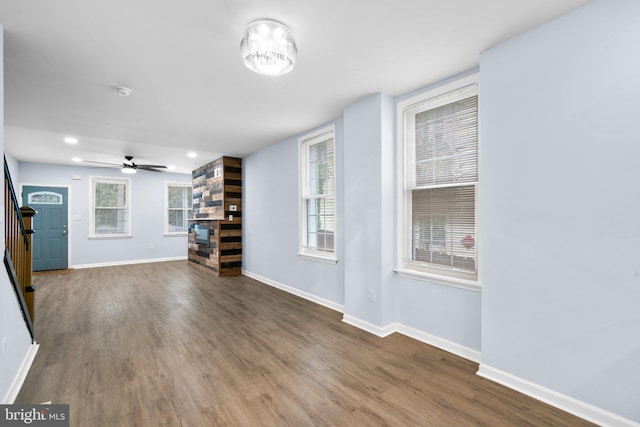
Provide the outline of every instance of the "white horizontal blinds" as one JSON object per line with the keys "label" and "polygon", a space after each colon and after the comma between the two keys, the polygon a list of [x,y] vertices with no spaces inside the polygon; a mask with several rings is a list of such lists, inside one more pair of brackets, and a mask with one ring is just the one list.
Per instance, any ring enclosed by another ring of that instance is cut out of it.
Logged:
{"label": "white horizontal blinds", "polygon": [[316,198],[307,200],[307,246],[322,251],[334,251],[334,239],[335,227],[334,214],[335,208],[333,198]]}
{"label": "white horizontal blinds", "polygon": [[478,180],[478,106],[477,87],[473,85],[412,107],[405,116],[406,134],[411,138],[407,147],[407,186],[411,193],[411,260],[437,267],[474,273],[476,269],[476,223],[475,219],[476,187]]}
{"label": "white horizontal blinds", "polygon": [[445,187],[416,190],[412,191],[412,260],[471,272],[476,272],[475,217],[475,185],[470,185],[455,187]]}
{"label": "white horizontal blinds", "polygon": [[306,247],[313,250],[334,252],[335,216],[335,199],[334,195],[335,179],[335,159],[333,131],[317,136],[306,142],[306,166],[307,172],[306,195]]}
{"label": "white horizontal blinds", "polygon": [[334,181],[334,145],[333,136],[321,141],[310,144],[308,157],[309,161],[309,195],[314,196],[333,195]]}
{"label": "white horizontal blinds", "polygon": [[416,115],[416,158],[415,162],[416,186],[424,186],[470,182],[476,182],[478,174],[477,163],[478,126],[477,119],[477,97],[476,96],[420,113]]}

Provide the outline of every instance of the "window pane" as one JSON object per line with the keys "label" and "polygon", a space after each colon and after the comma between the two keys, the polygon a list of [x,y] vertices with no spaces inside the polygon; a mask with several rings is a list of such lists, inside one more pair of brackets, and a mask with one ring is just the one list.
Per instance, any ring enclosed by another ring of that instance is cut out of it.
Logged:
{"label": "window pane", "polygon": [[307,247],[325,251],[334,251],[334,246],[335,220],[334,215],[335,206],[333,198],[321,198],[317,199],[307,199]]}
{"label": "window pane", "polygon": [[118,183],[96,182],[95,187],[95,207],[126,207],[126,184],[122,183]]}
{"label": "window pane", "polygon": [[97,208],[95,211],[95,234],[110,234],[127,233],[127,225],[126,223],[127,213],[126,209],[111,209]]}
{"label": "window pane", "polygon": [[169,210],[169,217],[168,232],[186,232],[188,228],[188,223],[185,210],[177,210],[171,209],[173,210]]}
{"label": "window pane", "polygon": [[168,208],[190,208],[192,205],[192,190],[191,186],[168,186]]}
{"label": "window pane", "polygon": [[325,195],[333,193],[334,165],[333,138],[314,144],[309,147],[309,195]]}
{"label": "window pane", "polygon": [[414,190],[412,194],[412,260],[474,272],[476,271],[475,196],[475,186],[470,186],[455,187]]}
{"label": "window pane", "polygon": [[478,118],[477,95],[465,99],[415,114],[415,186],[421,186],[470,182],[476,182],[478,178],[477,165],[478,130]]}

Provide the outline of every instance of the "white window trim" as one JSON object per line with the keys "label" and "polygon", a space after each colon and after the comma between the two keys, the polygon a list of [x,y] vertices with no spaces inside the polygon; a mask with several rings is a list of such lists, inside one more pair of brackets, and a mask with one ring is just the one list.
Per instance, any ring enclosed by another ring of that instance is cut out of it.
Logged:
{"label": "white window trim", "polygon": [[[169,232],[168,230],[169,214],[168,216],[169,207],[168,192],[170,186],[175,187],[192,187],[192,183],[179,182],[169,181],[165,181],[164,202],[164,236],[170,237],[173,236],[185,236],[189,233],[187,231],[179,232]],[[187,219],[192,219],[191,217]]]}
{"label": "white window trim", "polygon": [[[132,202],[132,195],[131,178],[122,178],[98,176],[89,176],[90,208],[90,220],[89,239],[95,240],[106,239],[125,239],[132,238]],[[127,199],[126,203],[127,209],[127,233],[109,234],[95,234],[95,181],[108,181],[112,182],[117,181],[126,182],[127,190]]]}
{"label": "white window trim", "polygon": [[[300,258],[333,264],[338,262],[336,251],[338,238],[337,233],[337,217],[336,178],[337,167],[336,142],[335,125],[331,125],[306,134],[298,139],[298,143],[299,193],[298,197],[299,201],[299,242],[298,255]],[[334,222],[336,229],[334,233],[334,247],[332,252],[314,250],[306,247],[306,231],[307,227],[306,202],[305,195],[307,192],[305,187],[308,181],[306,175],[308,171],[307,165],[308,161],[306,155],[307,151],[304,146],[325,140],[329,136],[333,139],[334,159],[334,172],[332,193],[334,201]]]}
{"label": "white window trim", "polygon": [[[481,291],[480,272],[478,265],[480,251],[478,246],[476,260],[477,278],[456,277],[455,273],[443,270],[443,274],[438,274],[437,268],[427,269],[413,265],[407,261],[407,253],[411,243],[410,226],[411,222],[410,213],[410,198],[406,195],[405,184],[407,178],[405,136],[405,111],[412,108],[416,108],[426,104],[433,108],[449,103],[449,98],[457,92],[470,85],[479,85],[479,73],[475,73],[468,76],[421,93],[401,101],[397,103],[396,115],[397,167],[398,172],[397,185],[397,229],[396,233],[397,241],[396,267],[395,271],[399,276],[432,283],[475,291]],[[476,184],[476,242],[480,242],[480,230],[478,226],[478,184]],[[477,146],[480,151],[480,139]]]}

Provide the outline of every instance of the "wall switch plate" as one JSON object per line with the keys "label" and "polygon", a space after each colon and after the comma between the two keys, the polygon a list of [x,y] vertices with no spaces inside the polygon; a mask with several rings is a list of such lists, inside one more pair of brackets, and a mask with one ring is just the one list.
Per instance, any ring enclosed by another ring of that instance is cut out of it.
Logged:
{"label": "wall switch plate", "polygon": [[234,219],[233,215],[229,215],[228,218],[229,221],[233,221],[233,217]]}
{"label": "wall switch plate", "polygon": [[369,298],[370,302],[376,302],[376,294],[375,290],[371,289],[369,292]]}

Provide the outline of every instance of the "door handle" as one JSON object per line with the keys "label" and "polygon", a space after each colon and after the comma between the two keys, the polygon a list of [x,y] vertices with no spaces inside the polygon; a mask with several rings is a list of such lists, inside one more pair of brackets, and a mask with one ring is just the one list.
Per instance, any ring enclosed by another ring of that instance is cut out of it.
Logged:
{"label": "door handle", "polygon": [[67,227],[67,225],[63,225],[62,236],[63,234],[63,236],[68,234]]}

